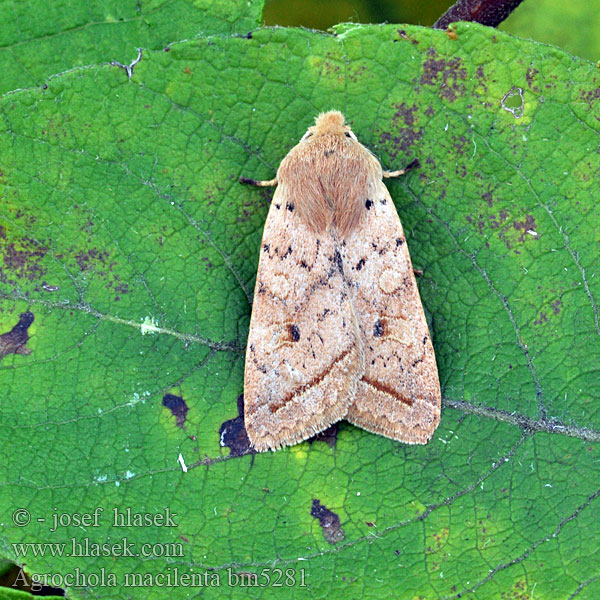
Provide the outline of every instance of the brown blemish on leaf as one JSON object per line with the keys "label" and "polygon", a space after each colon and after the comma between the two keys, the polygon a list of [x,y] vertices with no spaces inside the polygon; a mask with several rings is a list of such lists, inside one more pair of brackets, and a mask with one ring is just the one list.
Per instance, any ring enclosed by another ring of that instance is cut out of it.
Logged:
{"label": "brown blemish on leaf", "polygon": [[526,79],[529,87],[533,89],[533,91],[538,91],[538,86],[533,86],[533,83],[535,79],[539,72],[538,70],[532,67],[531,67],[527,69],[526,75]]}
{"label": "brown blemish on leaf", "polygon": [[[273,190],[266,187],[261,187],[260,193],[256,193],[245,195],[241,207],[241,214],[238,215],[237,222],[240,223],[252,222],[259,217],[262,222],[266,213],[271,203],[273,195]],[[209,205],[215,204],[216,200],[212,199],[207,203]],[[222,197],[222,194],[217,194],[216,198]],[[212,198],[212,191],[210,197]]]}
{"label": "brown blemish on leaf", "polygon": [[219,429],[220,441],[220,445],[230,449],[230,457],[239,457],[248,454],[255,454],[256,452],[251,445],[245,428],[244,417],[244,399],[242,394],[237,399],[238,416],[233,419],[224,422]]}
{"label": "brown blemish on leaf", "polygon": [[403,102],[403,103],[393,105],[397,110],[394,115],[393,118],[394,123],[398,123],[401,118],[407,126],[412,126],[415,122],[415,118],[414,114],[417,110],[417,105],[407,106],[407,104]]}
{"label": "brown blemish on leaf", "polygon": [[208,271],[213,268],[213,264],[212,263],[208,257],[201,257],[201,259],[200,259],[205,265],[206,270]]}
{"label": "brown blemish on leaf", "polygon": [[81,226],[81,231],[86,232],[84,233],[92,234],[94,230],[94,223],[89,216],[88,216],[85,224]]}
{"label": "brown blemish on leaf", "polygon": [[599,87],[587,92],[582,90],[581,93],[581,99],[586,102],[591,109],[594,103],[600,99],[600,87]]}
{"label": "brown blemish on leaf", "polygon": [[526,579],[520,579],[515,582],[510,589],[503,591],[501,596],[502,600],[530,600],[533,596],[533,591],[534,587],[530,588],[527,583]]}
{"label": "brown blemish on leaf", "polygon": [[561,303],[560,300],[555,300],[555,301],[551,303],[551,305],[553,309],[554,314],[557,315],[560,313],[560,307]]}
{"label": "brown blemish on leaf", "polygon": [[488,216],[489,224],[491,229],[496,229],[500,228],[505,221],[508,215],[505,211],[501,210],[498,214],[498,218],[495,213]]}
{"label": "brown blemish on leaf", "polygon": [[27,355],[31,353],[31,350],[25,347],[29,338],[28,329],[34,320],[34,314],[29,311],[20,314],[19,321],[10,331],[0,335],[0,361],[6,356],[10,354],[16,354]]}
{"label": "brown blemish on leaf", "polygon": [[436,169],[436,163],[432,156],[428,156],[425,160],[425,164],[428,166],[431,171],[435,169]]}
{"label": "brown blemish on leaf", "polygon": [[493,197],[491,192],[488,187],[488,191],[483,194],[482,195],[482,199],[486,201],[489,206],[492,207],[493,205]]}
{"label": "brown blemish on leaf", "polygon": [[311,516],[319,520],[326,541],[331,544],[335,544],[343,540],[345,537],[344,531],[341,527],[339,516],[335,513],[321,504],[320,499],[313,499],[311,509]]}
{"label": "brown blemish on leaf", "polygon": [[395,39],[392,41],[397,42],[398,42],[402,40],[406,40],[411,42],[414,46],[419,44],[418,40],[415,39],[409,36],[405,30],[401,29],[402,30],[397,30],[399,37],[399,39]]}
{"label": "brown blemish on leaf", "polygon": [[42,245],[28,237],[23,237],[19,242],[19,247],[13,242],[4,246],[3,253],[4,263],[7,269],[14,271],[19,278],[28,279],[32,281],[41,278],[48,270],[39,263],[44,258],[48,251],[48,247]]}
{"label": "brown blemish on leaf", "polygon": [[91,249],[74,254],[74,257],[81,271],[88,271],[98,262],[104,265],[109,255],[107,251],[99,250],[96,248],[91,248]]}
{"label": "brown blemish on leaf", "polygon": [[337,64],[338,57],[331,52],[327,52],[325,56],[325,60],[323,60],[322,65],[323,72],[326,77],[330,77],[336,75],[338,80],[340,79],[343,73],[339,64]]}
{"label": "brown blemish on leaf", "polygon": [[357,68],[352,69],[350,66],[347,70],[346,74],[349,80],[353,82],[357,82],[360,76],[364,75],[368,68],[364,65],[362,65]]}
{"label": "brown blemish on leaf", "polygon": [[[497,236],[505,245],[507,249],[512,249],[517,254],[520,252],[514,248],[517,244],[539,239],[536,229],[536,224],[532,215],[526,215],[525,220],[521,221],[509,220],[509,213],[502,209],[498,212],[466,216],[467,222],[477,228],[479,234],[483,235],[485,230],[490,229],[498,231]],[[494,204],[490,191],[481,195],[490,207]]]}
{"label": "brown blemish on leaf", "polygon": [[[114,287],[116,293],[122,294],[126,294],[129,292],[128,285],[127,283],[122,283]],[[120,300],[120,296],[116,295],[114,299],[115,301],[119,301]]]}
{"label": "brown blemish on leaf", "polygon": [[[513,225],[516,230],[520,230],[522,232],[519,238],[521,242],[525,241],[525,235],[533,239],[538,239],[536,224],[533,216],[528,214],[526,217],[525,221],[514,221]],[[528,234],[528,232],[535,232],[537,235]]]}
{"label": "brown blemish on leaf", "polygon": [[434,48],[428,48],[427,53],[428,57],[423,64],[423,73],[420,79],[421,85],[437,85],[439,80],[438,76],[441,76],[440,96],[448,101],[453,102],[459,96],[464,96],[466,89],[465,84],[460,81],[465,80],[467,76],[467,71],[462,65],[463,63],[461,58],[457,57],[447,60],[443,58],[438,58],[438,54]]}
{"label": "brown blemish on leaf", "polygon": [[185,423],[187,414],[189,409],[182,397],[171,394],[167,394],[163,396],[162,405],[170,410],[172,414],[175,418],[177,427],[183,428]]}
{"label": "brown blemish on leaf", "polygon": [[466,146],[471,144],[466,138],[466,137],[462,135],[458,137],[456,136],[452,136],[453,142],[453,146],[455,149],[457,154],[462,156],[464,154]]}
{"label": "brown blemish on leaf", "polygon": [[479,81],[482,86],[487,90],[487,86],[485,86],[485,82],[487,81],[485,74],[484,67],[480,64],[475,71],[475,76]]}
{"label": "brown blemish on leaf", "polygon": [[428,545],[426,549],[426,554],[432,554],[440,551],[447,541],[449,536],[449,528],[445,527],[438,532],[432,534],[432,539],[433,545]]}
{"label": "brown blemish on leaf", "polygon": [[418,107],[415,105],[409,106],[405,103],[393,105],[396,110],[392,118],[392,125],[391,129],[392,133],[388,132],[382,132],[379,137],[379,142],[386,146],[392,146],[387,150],[391,158],[395,159],[398,154],[405,154],[407,150],[423,137],[423,128],[418,128],[414,127],[416,121],[415,114]]}
{"label": "brown blemish on leaf", "polygon": [[335,448],[337,441],[338,427],[338,423],[334,423],[329,427],[321,432],[312,437],[307,440],[312,445],[313,443],[318,441],[327,443],[331,448]]}

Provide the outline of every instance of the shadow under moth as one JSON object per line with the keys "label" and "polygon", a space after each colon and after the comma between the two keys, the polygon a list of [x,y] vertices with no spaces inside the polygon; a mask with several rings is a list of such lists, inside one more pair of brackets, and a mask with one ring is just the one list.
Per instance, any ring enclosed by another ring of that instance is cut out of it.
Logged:
{"label": "shadow under moth", "polygon": [[376,157],[358,141],[340,111],[321,113],[314,124],[281,162],[275,180],[259,181],[242,178],[241,182],[262,186],[277,185],[264,229],[254,296],[245,364],[244,400],[245,426],[251,443],[258,452],[294,444],[315,435],[341,419],[378,434],[410,444],[426,444],[439,423],[441,396],[434,352],[419,294],[403,230],[392,199],[381,178],[401,176],[406,170],[385,173]]}

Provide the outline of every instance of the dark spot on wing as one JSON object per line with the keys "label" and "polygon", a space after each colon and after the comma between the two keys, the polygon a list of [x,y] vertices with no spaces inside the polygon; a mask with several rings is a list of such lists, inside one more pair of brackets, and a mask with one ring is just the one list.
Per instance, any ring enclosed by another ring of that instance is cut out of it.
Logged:
{"label": "dark spot on wing", "polygon": [[270,245],[268,244],[264,244],[263,247],[263,251],[268,252],[270,249]]}
{"label": "dark spot on wing", "polygon": [[300,341],[300,331],[297,325],[295,324],[290,324],[292,325],[288,325],[288,329],[290,336],[291,341],[296,342]]}
{"label": "dark spot on wing", "polygon": [[360,259],[356,265],[356,270],[358,270],[360,271],[364,265],[366,261],[366,260],[364,257]]}
{"label": "dark spot on wing", "polygon": [[[326,307],[320,315],[318,315],[317,322],[321,322],[325,320],[326,317],[330,314],[331,310],[327,308]],[[323,341],[320,335],[317,332],[317,334],[321,340],[322,341]]]}
{"label": "dark spot on wing", "polygon": [[338,249],[336,248],[334,255],[332,259],[334,263],[337,267],[339,271],[343,276],[344,274],[343,265],[343,261],[340,253]]}
{"label": "dark spot on wing", "polygon": [[369,199],[367,199],[365,203],[365,206],[367,210],[371,210],[370,209],[373,204],[373,202]]}
{"label": "dark spot on wing", "polygon": [[294,206],[293,202],[288,202],[286,205],[287,210],[291,212],[293,212],[295,207]]}
{"label": "dark spot on wing", "polygon": [[401,238],[396,238],[395,243],[396,241],[396,247],[397,247],[401,246],[404,242],[405,241]]}
{"label": "dark spot on wing", "polygon": [[382,337],[384,333],[384,324],[379,318],[375,323],[373,329],[373,336],[376,337]]}

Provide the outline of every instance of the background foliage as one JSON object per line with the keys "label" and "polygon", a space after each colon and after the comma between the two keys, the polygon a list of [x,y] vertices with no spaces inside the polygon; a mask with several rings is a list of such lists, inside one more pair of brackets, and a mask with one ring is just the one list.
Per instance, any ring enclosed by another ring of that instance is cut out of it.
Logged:
{"label": "background foliage", "polygon": [[[266,0],[263,20],[266,25],[304,26],[324,30],[340,22],[350,21],[364,23],[408,23],[430,26],[455,2],[448,0],[430,0],[418,2],[411,0],[292,0]],[[573,54],[595,61],[600,60],[600,0],[525,0],[499,28],[503,31],[534,40],[558,46]]]}
{"label": "background foliage", "polygon": [[[600,215],[596,200],[600,167],[598,146],[600,79],[596,66],[561,51],[474,25],[458,24],[456,41],[442,32],[415,26],[338,26],[335,35],[296,29],[257,29],[261,3],[156,4],[155,14],[174,9],[197,38],[175,43],[167,24],[153,26],[145,6],[116,22],[109,5],[80,29],[89,30],[92,42],[82,44],[73,28],[59,24],[47,35],[42,18],[32,34],[53,49],[36,70],[12,68],[12,88],[0,100],[0,335],[0,445],[4,470],[0,476],[1,554],[34,573],[113,573],[120,583],[127,574],[217,574],[222,586],[169,588],[172,597],[267,597],[538,598],[596,598],[600,591],[597,512],[599,419],[597,382],[600,350],[598,254]],[[268,178],[320,109],[343,109],[359,138],[391,169],[418,157],[423,167],[389,186],[402,218],[415,266],[424,269],[419,285],[434,339],[444,397],[442,423],[427,447],[408,447],[343,424],[326,438],[273,453],[241,456],[237,400],[242,391],[243,356],[259,245],[270,194],[238,185],[239,175]],[[141,544],[182,544],[183,556],[119,557],[17,556],[14,543],[118,542],[125,537],[139,551]],[[297,585],[249,590],[227,584],[229,574],[295,568]],[[137,588],[92,586],[67,590],[70,598],[164,598],[165,589],[157,585]],[[177,527],[114,527],[110,517],[114,509],[148,513],[175,512]],[[99,527],[67,526],[50,533],[53,513],[83,513],[105,509]],[[132,62],[143,39],[148,44],[130,76],[110,61]],[[32,523],[18,528],[11,520],[16,508],[28,509]],[[6,46],[16,65],[29,46],[12,40]]]}

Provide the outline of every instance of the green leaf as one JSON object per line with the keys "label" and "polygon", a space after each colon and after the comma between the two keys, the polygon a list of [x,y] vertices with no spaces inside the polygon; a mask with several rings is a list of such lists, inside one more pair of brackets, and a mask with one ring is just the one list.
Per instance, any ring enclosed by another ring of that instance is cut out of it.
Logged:
{"label": "green leaf", "polygon": [[[123,70],[108,65],[76,70],[50,80],[47,89],[13,93],[0,101],[2,273],[0,395],[4,471],[0,479],[1,554],[39,574],[114,576],[115,580],[76,589],[66,580],[70,598],[163,598],[168,575],[170,596],[246,597],[239,573],[257,573],[271,584],[255,594],[283,597],[564,598],[598,596],[598,477],[600,327],[598,321],[600,216],[597,201],[600,155],[598,149],[600,74],[593,64],[480,26],[461,24],[455,41],[442,32],[415,27],[345,25],[334,36],[305,30],[263,29],[248,38],[219,36],[173,45],[170,52],[146,52],[129,80]],[[400,168],[418,156],[422,167],[389,186],[404,225],[415,266],[425,271],[418,282],[434,340],[445,404],[439,429],[426,447],[402,445],[342,423],[327,441],[306,442],[274,453],[239,456],[220,446],[220,426],[236,417],[258,250],[271,192],[240,186],[239,175],[268,179],[320,110],[341,108],[358,136],[390,168]],[[162,557],[17,555],[16,543],[85,542],[152,544]],[[115,527],[112,512],[175,514],[176,527]],[[103,508],[96,524],[66,523],[52,532],[54,515],[84,515]],[[11,520],[19,507],[28,510],[32,522],[19,528]],[[131,572],[144,577],[145,587],[123,587]],[[203,588],[192,589],[181,578],[194,572]]]}
{"label": "green leaf", "polygon": [[263,0],[174,0],[167,2],[160,0],[139,1],[99,0],[80,1],[76,0],[54,0],[48,3],[35,0],[6,0],[0,4],[0,69],[1,75],[0,94],[18,88],[42,85],[48,77],[76,67],[85,67],[99,63],[117,61],[128,64],[136,58],[138,48],[162,50],[172,42],[212,34],[246,34],[260,23]]}

